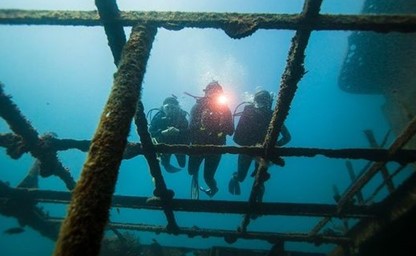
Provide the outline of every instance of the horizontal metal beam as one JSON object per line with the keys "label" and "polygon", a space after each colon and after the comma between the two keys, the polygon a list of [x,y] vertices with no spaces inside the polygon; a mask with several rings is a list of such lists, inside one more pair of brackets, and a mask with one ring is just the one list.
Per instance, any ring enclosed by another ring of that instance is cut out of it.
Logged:
{"label": "horizontal metal beam", "polygon": [[[412,162],[416,162],[416,150],[397,150],[395,154],[391,154],[387,149],[369,149],[357,148],[335,149],[312,148],[292,147],[278,147],[272,150],[272,154],[278,157],[314,157],[319,155],[330,158],[345,159],[363,159],[373,161],[395,161],[403,164]],[[203,154],[206,152],[211,152],[221,154],[246,154],[254,156],[260,156],[265,153],[263,147],[246,147],[226,146],[204,145],[195,145],[191,146],[183,145],[173,145],[159,144],[154,146],[156,151],[162,153],[181,153],[191,155]],[[87,153],[91,141],[85,140],[59,139],[51,137],[43,138],[45,147],[49,150],[56,151],[63,151],[71,149],[76,149]],[[9,133],[7,134],[0,134],[0,147],[6,147],[8,152],[22,142],[20,137]],[[128,143],[124,155],[124,159],[130,159],[143,154],[142,144],[138,143]],[[24,153],[22,151],[20,155]]]}
{"label": "horizontal metal beam", "polygon": [[[318,244],[326,243],[339,244],[346,244],[351,240],[347,237],[341,236],[335,236],[319,235],[313,236],[303,233],[288,233],[254,232],[241,232],[229,230],[215,229],[207,229],[194,226],[195,227],[187,228],[181,227],[174,235],[186,235],[191,238],[199,236],[203,238],[212,237],[223,237],[227,242],[232,243],[239,239],[258,240],[269,241],[267,242],[274,243],[283,241],[298,242],[306,242]],[[123,223],[122,223],[111,222],[107,226],[112,228],[138,231],[151,232],[158,234],[161,233],[169,233],[165,227],[157,225]],[[57,223],[62,222],[62,219],[52,218],[48,220],[53,223]]]}
{"label": "horizontal metal beam", "polygon": [[[131,11],[127,12],[120,12],[120,21],[123,26],[132,26],[138,23],[145,23],[171,30],[179,30],[185,28],[211,28],[222,29],[232,37],[239,38],[249,35],[258,29],[278,29],[297,30],[301,29],[322,30],[361,30],[383,32],[416,32],[416,15],[336,15],[322,14],[318,16],[315,22],[311,23],[306,21],[305,17],[300,14],[251,14],[229,13],[187,12],[146,12]],[[51,25],[74,26],[102,26],[98,13],[95,11],[55,11],[33,10],[17,10],[8,9],[4,10],[0,10],[0,24],[15,25]]]}
{"label": "horizontal metal beam", "polygon": [[[337,217],[364,218],[375,217],[376,213],[374,207],[364,206],[351,206],[343,212],[341,214],[337,212],[337,206],[329,204],[293,203],[260,203],[251,208],[247,202],[218,200],[201,200],[173,199],[171,205],[173,211],[219,213],[244,214],[248,212],[257,215],[276,215],[299,216],[328,216]],[[68,204],[71,199],[71,193],[58,191],[39,190],[17,189],[4,186],[0,186],[0,198],[14,198],[18,196],[31,199],[38,202],[64,204]],[[162,210],[162,204],[157,198],[139,197],[114,195],[112,201],[112,207],[125,208],[155,210]]]}

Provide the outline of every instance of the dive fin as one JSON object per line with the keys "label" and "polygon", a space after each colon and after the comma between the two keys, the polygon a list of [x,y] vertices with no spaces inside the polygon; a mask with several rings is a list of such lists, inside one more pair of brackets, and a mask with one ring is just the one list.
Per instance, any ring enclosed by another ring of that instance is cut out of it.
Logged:
{"label": "dive fin", "polygon": [[199,198],[199,190],[198,179],[198,175],[196,174],[197,175],[192,175],[191,188],[191,199],[195,199],[198,200]]}
{"label": "dive fin", "polygon": [[211,198],[218,192],[218,188],[215,188],[213,189],[200,187],[199,189],[206,194]]}
{"label": "dive fin", "polygon": [[228,186],[228,188],[229,192],[233,195],[240,195],[241,193],[239,181],[233,176],[230,180]]}

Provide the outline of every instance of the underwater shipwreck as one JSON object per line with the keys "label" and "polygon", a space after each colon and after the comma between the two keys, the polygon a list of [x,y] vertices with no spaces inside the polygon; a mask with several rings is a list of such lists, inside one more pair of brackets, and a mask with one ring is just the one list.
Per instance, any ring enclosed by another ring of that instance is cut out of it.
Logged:
{"label": "underwater shipwreck", "polygon": [[[184,255],[191,251],[196,255],[324,255],[319,253],[285,251],[285,242],[303,242],[317,245],[332,244],[337,246],[328,255],[415,255],[416,244],[409,234],[416,229],[416,175],[415,171],[399,185],[392,180],[405,168],[415,168],[416,154],[416,77],[413,72],[416,67],[416,1],[366,0],[361,15],[334,15],[320,14],[322,0],[306,0],[300,14],[210,13],[120,11],[115,0],[95,0],[97,11],[64,11],[0,10],[0,25],[103,26],[117,70],[108,100],[104,108],[94,137],[89,140],[61,139],[50,134],[40,135],[7,93],[6,87],[0,86],[0,115],[10,127],[11,133],[0,134],[0,145],[11,159],[18,159],[25,154],[30,154],[36,161],[17,187],[12,187],[0,180],[0,214],[17,219],[21,224],[56,242],[55,255],[128,255],[162,255]],[[185,28],[209,28],[223,30],[232,40],[247,37],[261,29],[276,30],[283,29],[296,31],[287,58],[286,66],[279,85],[277,102],[265,141],[261,147],[216,146],[154,145],[147,129],[148,123],[141,98],[144,74],[158,28],[176,31]],[[335,149],[299,147],[277,147],[275,141],[287,117],[299,83],[305,73],[304,60],[310,34],[317,30],[336,31],[353,31],[349,38],[349,48],[339,76],[339,87],[347,93],[384,95],[387,103],[384,111],[395,137],[394,142],[387,146],[385,140],[378,141],[370,130],[365,132],[370,146],[366,148]],[[167,187],[158,159],[157,153],[179,153],[190,155],[208,152],[223,154],[245,154],[261,157],[262,161],[257,172],[248,201],[197,200],[175,199],[174,192]],[[265,202],[259,203],[255,199],[268,174],[268,161],[278,162],[287,157],[318,157],[345,159],[347,170],[351,177],[351,184],[346,190],[334,195],[334,204]],[[121,162],[135,157],[146,158],[154,184],[154,193],[148,197],[113,195]],[[189,236],[189,241],[194,237],[220,237],[228,243],[230,247],[192,248],[192,242],[186,247],[162,247],[156,242],[147,246],[136,243],[126,230]],[[319,217],[320,221],[307,233],[293,232],[281,233],[270,230],[266,232],[250,231],[252,216],[273,216]],[[175,212],[183,212],[242,215],[241,225],[235,230],[182,227],[176,223]],[[166,217],[166,225],[160,226],[143,223],[123,223],[109,222],[110,207],[162,211]],[[88,154],[79,181],[74,179],[58,157],[57,152],[65,150],[79,150]],[[38,177],[46,178],[56,176],[65,183],[67,192],[38,189]],[[52,218],[39,206],[39,202],[69,205],[67,218]],[[236,240],[260,240],[270,242],[270,251],[232,247]],[[371,197],[365,197],[361,192],[374,176],[382,174],[383,181]],[[128,142],[131,122],[134,122],[141,143]],[[360,171],[355,171],[349,161],[356,159],[368,160],[368,165]],[[341,233],[328,228],[332,219],[340,220],[345,224]],[[117,238],[102,245],[105,230],[112,230]],[[384,187],[390,192],[382,201],[374,202],[373,198]],[[389,162],[400,163],[394,171],[386,167]],[[380,70],[388,74],[389,79],[378,79]],[[128,39],[123,29],[127,26],[133,27]]]}

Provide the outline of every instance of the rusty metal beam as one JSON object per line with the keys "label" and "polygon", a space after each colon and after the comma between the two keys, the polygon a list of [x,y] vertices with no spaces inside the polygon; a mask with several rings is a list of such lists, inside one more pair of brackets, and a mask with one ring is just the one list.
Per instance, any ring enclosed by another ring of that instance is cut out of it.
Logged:
{"label": "rusty metal beam", "polygon": [[[261,156],[262,158],[256,173],[254,181],[248,202],[251,208],[258,204],[259,197],[265,182],[269,179],[270,175],[268,172],[268,161],[275,159],[277,158],[271,154],[276,147],[276,142],[284,122],[289,112],[290,106],[296,92],[298,83],[304,75],[305,71],[303,65],[305,56],[305,52],[312,30],[303,28],[296,31],[295,35],[292,39],[292,44],[288,54],[287,62],[280,84],[277,101],[263,144],[264,152]],[[314,24],[319,13],[322,0],[306,0],[301,15],[303,22],[311,25]],[[250,222],[251,214],[247,212],[244,216],[240,229],[244,233],[247,227]],[[277,163],[284,164],[283,160],[280,160],[278,155],[276,164]]]}
{"label": "rusty metal beam", "polygon": [[[351,181],[351,183],[354,183],[356,181],[356,177],[357,178],[353,167],[351,161],[346,161],[346,165]],[[358,192],[357,190],[356,198],[359,204],[362,205],[363,205],[365,201],[361,190],[359,190]],[[339,200],[340,196],[339,197],[337,201]]]}
{"label": "rusty metal beam", "polygon": [[[377,205],[381,214],[379,218],[374,218],[361,221],[350,230],[347,234],[348,237],[351,237],[354,248],[358,248],[361,246],[372,237],[397,220],[406,215],[406,213],[416,208],[416,173],[413,173],[410,178],[409,178],[382,202]],[[342,247],[337,248],[329,255],[334,256],[341,256],[345,255]]]}
{"label": "rusty metal beam", "polygon": [[63,166],[57,156],[57,152],[45,147],[44,139],[51,136],[47,135],[40,137],[38,133],[28,120],[24,117],[19,108],[15,105],[10,96],[6,95],[3,88],[3,85],[0,81],[0,115],[7,123],[13,132],[20,137],[20,140],[14,140],[15,144],[10,148],[7,149],[11,156],[21,156],[23,151],[30,152],[33,157],[39,159],[40,163],[40,175],[43,177],[48,177],[52,175],[58,176],[65,184],[69,191],[75,187],[75,182],[68,169]]}
{"label": "rusty metal beam", "polygon": [[[177,199],[172,199],[170,206],[173,211],[218,213],[225,214],[243,214],[247,212],[259,215],[274,215],[297,216],[307,217],[326,216],[353,218],[369,218],[377,216],[374,206],[353,206],[341,214],[338,213],[336,205],[332,204],[291,203],[264,203],[256,205],[253,209],[248,207],[247,202],[218,200],[199,200]],[[17,195],[22,195],[38,203],[69,204],[72,194],[68,192],[41,190],[21,189],[8,187],[4,185],[0,187],[0,199],[6,199],[13,198]],[[141,197],[113,195],[111,207],[136,209],[157,210],[163,210],[162,202],[158,201],[148,201],[149,197]]]}
{"label": "rusty metal beam", "polygon": [[16,218],[20,226],[28,226],[41,234],[41,235],[53,240],[57,238],[59,230],[59,225],[54,224],[47,221],[50,216],[40,207],[36,206],[36,203],[31,195],[27,193],[27,189],[13,189],[9,187],[4,183],[0,181],[0,195],[8,192],[9,191],[14,191],[12,196],[4,197],[0,196],[0,214],[4,216]]}
{"label": "rusty metal beam", "polygon": [[[344,208],[350,201],[353,196],[367,184],[370,180],[386,163],[385,161],[381,162],[377,162],[372,165],[364,174],[358,177],[357,181],[350,186],[342,196],[339,201],[338,204],[339,211],[342,211]],[[400,149],[415,135],[416,131],[416,118],[415,116],[404,130],[396,139],[388,149],[389,155],[393,155]]]}
{"label": "rusty metal beam", "polygon": [[144,111],[144,107],[141,101],[139,101],[134,119],[134,124],[135,122],[137,132],[143,145],[144,155],[148,163],[150,169],[150,173],[154,180],[155,188],[153,193],[156,198],[160,201],[168,222],[167,227],[170,232],[175,232],[178,228],[174,214],[171,206],[174,193],[172,190],[168,189],[164,180],[159,162],[150,134],[148,130],[148,125]]}
{"label": "rusty metal beam", "polygon": [[121,56],[122,50],[126,42],[126,37],[124,32],[124,28],[121,22],[120,17],[120,12],[117,5],[116,0],[95,0],[96,7],[97,7],[101,22],[103,24],[108,41],[108,45],[109,45],[113,55],[115,65],[118,66]]}
{"label": "rusty metal beam", "polygon": [[[255,232],[248,232],[242,233],[230,230],[214,229],[206,229],[195,226],[190,228],[182,227],[177,232],[178,235],[186,235],[191,238],[199,236],[203,238],[212,237],[223,237],[228,243],[233,243],[239,239],[256,240],[263,240],[272,243],[284,241],[297,242],[307,242],[317,244],[324,244],[328,243],[335,244],[347,244],[351,241],[348,237],[340,236],[333,236],[323,235],[309,236],[308,234],[300,233]],[[156,225],[128,223],[118,223],[112,222],[107,225],[112,228],[130,230],[148,232],[159,234],[160,233],[170,233],[165,227]],[[48,220],[52,223],[60,223],[63,219],[55,218],[51,218]]]}
{"label": "rusty metal beam", "polygon": [[388,179],[383,182],[376,188],[374,190],[372,194],[368,196],[369,197],[365,200],[366,204],[371,203],[373,203],[376,196],[382,189],[383,188],[386,186],[386,182],[390,181],[388,180],[393,180],[394,176],[395,177],[403,170],[408,166],[406,165],[401,165],[397,167],[388,178]]}
{"label": "rusty metal beam", "polygon": [[[290,147],[272,148],[272,156],[293,157],[314,157],[319,155],[330,158],[345,159],[361,159],[373,161],[395,161],[401,163],[407,163],[416,162],[416,150],[401,149],[391,156],[387,149],[365,149],[361,148],[335,149]],[[227,146],[201,145],[195,146],[158,144],[153,146],[156,152],[165,153],[181,153],[190,155],[195,154],[202,154],[208,151],[220,154],[246,154],[254,156],[258,156],[262,154],[264,150],[262,147],[243,147]],[[52,137],[44,138],[45,143],[44,147],[56,151],[63,151],[72,149],[76,149],[87,153],[91,142],[88,140],[60,139]],[[6,148],[9,155],[14,158],[12,154],[9,153],[21,143],[21,138],[11,133],[0,134],[0,147]],[[128,143],[124,153],[124,159],[130,159],[143,154],[143,149],[141,143]],[[22,151],[21,155],[27,151]]]}
{"label": "rusty metal beam", "polygon": [[[239,38],[250,35],[258,29],[279,29],[296,30],[300,29],[319,30],[345,30],[387,32],[416,32],[416,15],[335,15],[321,14],[317,16],[316,21],[312,24],[306,23],[302,16],[298,14],[250,14],[228,13],[186,12],[142,12],[132,11],[130,12],[120,12],[119,22],[124,26],[132,26],[138,23],[146,22],[147,24],[152,25],[170,30],[179,30],[185,28],[211,28],[222,29],[230,36],[234,38]],[[17,10],[0,10],[0,24],[15,25],[50,25],[73,26],[102,26],[99,15],[94,11],[53,11],[31,10]]]}
{"label": "rusty metal beam", "polygon": [[[296,31],[295,35],[292,39],[292,44],[288,55],[287,62],[280,84],[277,101],[267,133],[264,143],[266,158],[275,147],[277,139],[279,135],[283,124],[289,113],[290,106],[297,90],[299,81],[300,81],[305,73],[304,65],[305,53],[312,30],[308,29],[301,29]],[[322,0],[313,1],[307,0],[305,3],[302,15],[304,22],[312,25],[317,21],[317,17],[319,13]]]}
{"label": "rusty metal beam", "polygon": [[[384,182],[386,185],[389,192],[390,193],[392,193],[395,189],[392,179],[389,179],[390,175],[388,170],[386,166],[383,166],[380,171],[382,175]],[[372,130],[364,130],[364,134],[365,134],[372,148],[381,148],[381,145],[378,144],[375,138],[374,134]]]}
{"label": "rusty metal beam", "polygon": [[61,227],[54,254],[55,256],[76,255],[98,255],[105,225],[108,221],[110,206],[124,150],[127,143],[127,137],[130,131],[131,122],[135,113],[138,100],[141,93],[141,87],[147,63],[157,29],[153,27],[147,27],[139,25],[133,28],[128,42],[123,50],[122,58],[117,72],[114,77],[114,84],[108,100],[101,116],[100,122],[91,144],[88,155],[79,180],[74,190],[68,211],[68,215]]}

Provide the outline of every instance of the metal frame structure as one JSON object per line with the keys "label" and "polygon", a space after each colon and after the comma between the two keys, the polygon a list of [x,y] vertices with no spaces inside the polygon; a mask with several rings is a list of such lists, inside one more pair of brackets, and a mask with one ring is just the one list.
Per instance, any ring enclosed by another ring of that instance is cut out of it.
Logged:
{"label": "metal frame structure", "polygon": [[[98,12],[0,10],[0,24],[17,25],[104,26],[113,57],[118,70],[114,77],[113,87],[103,111],[98,129],[91,141],[66,140],[40,135],[0,87],[0,115],[9,125],[13,133],[0,134],[0,146],[6,148],[9,156],[15,159],[29,152],[37,161],[25,180],[15,189],[0,182],[0,213],[7,216],[13,216],[52,239],[57,239],[56,255],[98,255],[101,240],[109,218],[109,210],[111,206],[139,209],[163,210],[167,221],[166,227],[137,224],[109,223],[112,228],[184,234],[190,237],[203,236],[223,237],[230,242],[240,239],[260,239],[276,244],[287,241],[300,241],[318,244],[331,243],[340,245],[333,255],[348,255],[384,227],[415,207],[416,200],[410,196],[416,191],[415,174],[396,189],[391,181],[391,176],[384,170],[386,162],[395,161],[405,166],[416,161],[416,151],[402,148],[416,134],[416,118],[414,118],[388,149],[381,149],[372,138],[374,148],[364,149],[278,148],[274,143],[287,116],[299,82],[305,73],[304,64],[305,51],[311,33],[315,30],[343,30],[412,33],[416,32],[416,15],[323,15],[319,13],[322,0],[306,0],[301,14],[237,14],[165,12],[120,12],[115,0],[95,0]],[[250,35],[259,29],[283,29],[296,30],[288,55],[287,64],[280,83],[277,102],[265,141],[261,147],[154,145],[147,130],[147,123],[141,98],[142,82],[155,35],[160,27],[170,30],[178,30],[189,27],[222,29],[230,38],[242,38]],[[261,157],[261,161],[248,202],[214,201],[205,202],[172,198],[175,193],[167,188],[156,155],[160,152],[178,152],[188,154],[207,152],[238,154],[243,153]],[[352,185],[337,198],[337,204],[258,203],[255,199],[260,187],[267,179],[267,162],[280,163],[282,157],[317,156],[348,159],[366,159],[374,162],[358,178],[353,177]],[[121,160],[143,155],[149,164],[151,174],[155,181],[154,201],[139,197],[113,196]],[[249,232],[248,228],[251,216],[260,215],[316,216],[323,219],[308,233]],[[245,214],[240,227],[236,231],[222,230],[193,229],[178,226],[175,219],[175,211]],[[370,205],[363,202],[359,205],[352,204],[353,198],[360,195],[360,191],[377,172],[382,172],[391,194],[382,202]],[[76,183],[57,157],[57,150],[77,149],[89,153],[80,178]],[[43,178],[54,175],[62,179],[72,193],[29,189],[32,179],[38,171]],[[359,223],[344,234],[326,234],[321,230],[332,218],[359,219]],[[50,219],[35,205],[39,202],[70,204],[66,220]],[[142,144],[128,143],[127,138],[132,119],[135,123]],[[134,26],[127,41],[123,26]],[[26,212],[19,211],[17,205],[25,204]]]}

